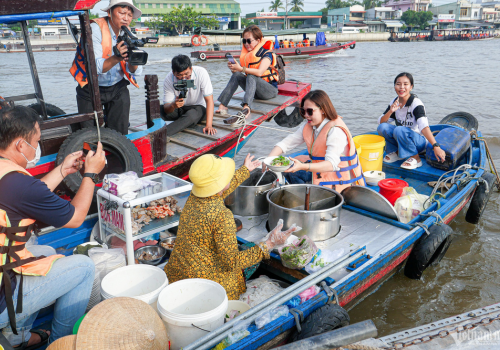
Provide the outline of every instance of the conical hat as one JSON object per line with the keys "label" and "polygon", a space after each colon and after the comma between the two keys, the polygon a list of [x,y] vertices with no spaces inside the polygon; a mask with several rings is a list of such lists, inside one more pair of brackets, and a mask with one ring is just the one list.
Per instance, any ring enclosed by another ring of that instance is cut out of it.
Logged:
{"label": "conical hat", "polygon": [[47,350],[75,350],[76,348],[76,342],[77,336],[75,335],[71,335],[60,338],[48,346]]}
{"label": "conical hat", "polygon": [[76,349],[81,350],[160,350],[168,349],[168,337],[166,329],[161,319],[153,308],[143,301],[132,298],[124,297],[119,297],[106,300],[97,305],[86,315],[81,324],[77,334]]}

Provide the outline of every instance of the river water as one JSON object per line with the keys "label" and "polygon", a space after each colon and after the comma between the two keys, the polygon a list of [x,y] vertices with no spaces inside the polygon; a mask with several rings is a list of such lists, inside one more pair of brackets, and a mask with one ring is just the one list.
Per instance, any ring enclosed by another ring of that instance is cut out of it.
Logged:
{"label": "river water", "polygon": [[[313,89],[323,89],[328,93],[339,115],[341,115],[353,134],[375,130],[379,116],[394,96],[393,79],[399,72],[410,71],[415,79],[414,91],[424,103],[431,123],[437,123],[447,114],[458,111],[470,111],[479,121],[479,129],[485,137],[496,161],[500,167],[500,125],[498,115],[500,109],[498,77],[498,58],[500,54],[500,39],[470,42],[358,43],[355,49],[320,58],[289,60],[287,64],[287,77],[313,84]],[[499,194],[494,192],[480,223],[475,226],[464,221],[465,210],[450,224],[455,233],[454,241],[441,263],[436,267],[427,269],[421,281],[410,280],[400,271],[350,312],[352,323],[371,318],[379,329],[379,335],[384,335],[431,322],[500,301],[500,236]],[[76,112],[75,89],[76,83],[68,72],[74,52],[43,52],[34,53],[45,100],[69,112]],[[33,92],[33,87],[25,53],[0,54],[0,95],[9,96]],[[158,74],[161,97],[163,79],[170,70],[170,59],[180,53],[189,55],[191,48],[148,48],[149,62],[144,68],[144,74]],[[249,152],[258,156],[266,155],[275,143],[287,135],[278,131],[259,129],[238,156],[237,161],[241,164],[243,155]],[[216,98],[231,75],[224,62],[202,62],[194,63],[209,69]],[[131,87],[131,125],[145,123],[144,90]]]}

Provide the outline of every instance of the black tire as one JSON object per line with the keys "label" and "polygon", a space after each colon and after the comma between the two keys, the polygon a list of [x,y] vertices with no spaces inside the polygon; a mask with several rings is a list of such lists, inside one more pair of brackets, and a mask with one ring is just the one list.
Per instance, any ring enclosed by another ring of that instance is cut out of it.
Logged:
{"label": "black tire", "polygon": [[7,52],[11,52],[10,51],[9,47],[8,49],[6,49]]}
{"label": "black tire", "polygon": [[45,47],[41,47],[41,50],[44,51],[45,49]]}
{"label": "black tire", "polygon": [[55,49],[58,51],[59,49],[58,45]]}
{"label": "black tire", "polygon": [[276,123],[280,126],[290,128],[296,127],[302,123],[304,119],[301,116],[299,112],[299,108],[295,107],[293,111],[289,114],[288,115],[285,109],[284,109],[279,112],[278,113],[275,117],[274,119]]}
{"label": "black tire", "polygon": [[430,235],[425,234],[415,243],[406,263],[404,271],[404,275],[412,279],[420,279],[424,271],[427,267],[436,265],[441,261],[452,242],[453,236],[453,230],[447,225],[444,224],[440,225],[434,225],[429,229]]}
{"label": "black tire", "polygon": [[349,45],[350,49],[354,49],[356,46],[356,44],[351,45],[350,46]]}
{"label": "black tire", "polygon": [[[143,168],[142,157],[133,143],[123,135],[111,129],[101,127],[100,132],[103,149],[109,153],[106,157],[107,159],[107,167],[101,172],[100,177],[102,179],[106,173],[121,173],[129,171],[135,171],[140,178],[143,174]],[[96,128],[86,128],[77,131],[70,135],[63,143],[60,148],[56,161],[56,166],[62,163],[66,156],[74,152],[81,150],[84,142],[91,142],[97,145],[98,137]],[[81,171],[68,176],[64,179],[64,183],[72,194],[76,194],[81,184],[84,171],[83,167]]]}
{"label": "black tire", "polygon": [[471,132],[472,129],[477,130],[478,128],[478,122],[476,118],[472,114],[465,112],[456,112],[448,115],[441,120],[438,124],[446,124],[456,126],[464,129]]}
{"label": "black tire", "polygon": [[310,314],[301,325],[302,330],[300,333],[295,329],[293,333],[290,342],[292,342],[304,339],[343,327],[349,325],[350,319],[347,311],[337,304],[327,304]]}
{"label": "black tire", "polygon": [[[496,181],[496,177],[493,173],[485,172],[481,177],[487,182],[488,186],[487,186],[484,182],[480,182],[477,187],[470,204],[465,217],[466,221],[472,224],[477,224],[480,220],[483,213],[491,195],[492,194],[494,185]],[[489,191],[487,194],[486,191],[487,187],[488,187]]]}
{"label": "black tire", "polygon": [[[66,113],[65,111],[56,106],[51,104],[45,103],[46,111],[48,116],[55,117],[53,116],[65,115]],[[39,115],[40,116],[42,116],[42,111],[41,104],[37,102],[28,106],[30,108],[31,108],[36,111]]]}
{"label": "black tire", "polygon": [[204,53],[200,53],[199,58],[201,59],[199,60],[206,61],[207,57],[206,59],[206,54]]}
{"label": "black tire", "polygon": [[295,51],[296,54],[299,55],[301,54],[301,50],[297,48]]}

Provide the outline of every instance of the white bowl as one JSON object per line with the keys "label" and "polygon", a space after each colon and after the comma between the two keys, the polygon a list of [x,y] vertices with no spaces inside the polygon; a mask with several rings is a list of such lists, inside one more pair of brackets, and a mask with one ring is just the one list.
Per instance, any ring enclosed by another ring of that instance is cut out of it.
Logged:
{"label": "white bowl", "polygon": [[378,186],[378,182],[381,180],[385,179],[386,177],[385,173],[381,171],[367,171],[363,173],[363,174],[368,185],[374,186]]}
{"label": "white bowl", "polygon": [[292,161],[287,157],[285,157],[286,159],[290,161],[290,165],[283,166],[279,166],[271,165],[272,161],[278,156],[274,156],[272,157],[266,157],[264,160],[264,162],[269,169],[275,172],[282,172],[288,169],[294,165],[293,161]]}

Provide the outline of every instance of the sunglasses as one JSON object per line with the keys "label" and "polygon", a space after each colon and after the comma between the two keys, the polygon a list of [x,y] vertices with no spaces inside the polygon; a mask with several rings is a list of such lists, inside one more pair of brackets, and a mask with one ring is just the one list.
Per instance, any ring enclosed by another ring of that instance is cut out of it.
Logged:
{"label": "sunglasses", "polygon": [[250,43],[255,40],[252,39],[242,39],[242,43],[245,44],[252,44]]}
{"label": "sunglasses", "polygon": [[299,110],[302,117],[308,116],[312,116],[314,112],[314,111],[322,109],[320,108],[309,108],[303,109],[305,108],[300,108]]}

